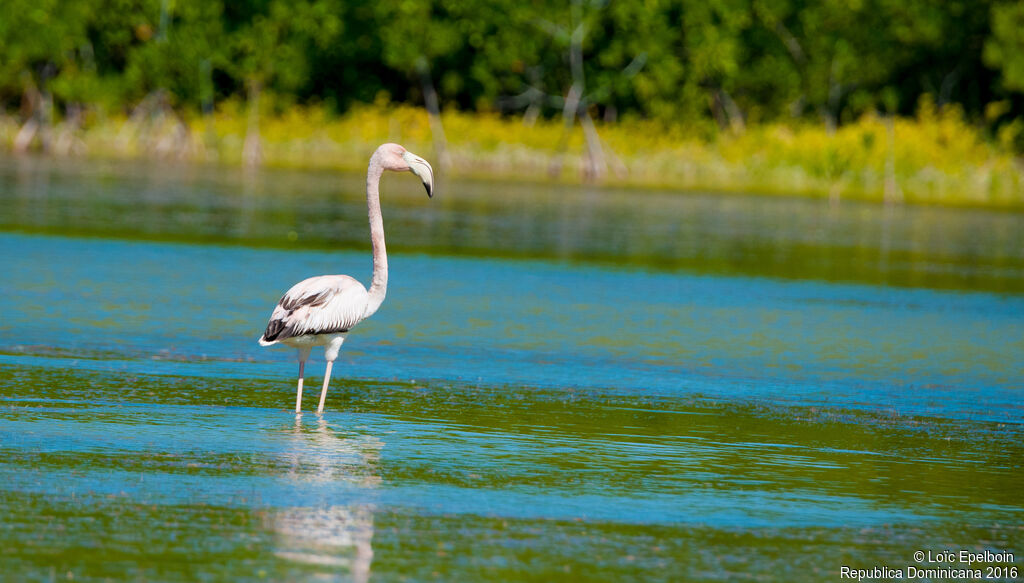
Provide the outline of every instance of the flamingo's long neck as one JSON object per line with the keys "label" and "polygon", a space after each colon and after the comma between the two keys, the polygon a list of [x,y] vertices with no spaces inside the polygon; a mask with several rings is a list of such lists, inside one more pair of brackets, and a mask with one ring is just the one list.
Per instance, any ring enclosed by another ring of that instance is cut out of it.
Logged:
{"label": "flamingo's long neck", "polygon": [[377,311],[384,300],[386,295],[388,276],[388,267],[383,224],[379,198],[379,183],[383,170],[383,166],[380,153],[376,151],[370,160],[367,175],[367,204],[373,254],[373,272],[371,285],[368,291],[369,297],[368,305],[364,317],[368,317]]}

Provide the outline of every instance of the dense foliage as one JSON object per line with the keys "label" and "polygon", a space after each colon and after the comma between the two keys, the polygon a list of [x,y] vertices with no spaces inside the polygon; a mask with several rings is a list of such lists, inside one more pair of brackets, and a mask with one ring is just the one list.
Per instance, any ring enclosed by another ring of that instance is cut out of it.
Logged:
{"label": "dense foliage", "polygon": [[225,98],[247,99],[256,88],[273,93],[278,104],[320,102],[337,112],[384,97],[393,102],[420,103],[434,87],[442,108],[551,116],[562,114],[568,104],[609,120],[624,116],[740,128],[749,123],[791,117],[819,120],[831,128],[872,111],[912,114],[926,94],[940,106],[957,103],[969,118],[993,128],[1010,124],[1024,115],[1024,2],[992,0],[633,0],[558,2],[541,1],[384,0],[351,3],[333,0],[6,0],[0,26],[0,101],[6,111],[27,118],[42,106],[60,116],[83,109],[127,111],[155,93],[184,114],[210,109]]}

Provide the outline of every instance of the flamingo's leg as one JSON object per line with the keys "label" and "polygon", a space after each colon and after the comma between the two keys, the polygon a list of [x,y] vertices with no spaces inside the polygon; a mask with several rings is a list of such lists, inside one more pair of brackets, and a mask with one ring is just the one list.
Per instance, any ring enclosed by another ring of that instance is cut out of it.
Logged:
{"label": "flamingo's leg", "polygon": [[325,375],[322,390],[320,396],[317,414],[322,414],[324,407],[325,401],[330,379],[333,363],[333,361],[327,361]]}
{"label": "flamingo's leg", "polygon": [[307,349],[299,349],[299,371],[297,387],[296,406],[295,412],[297,413],[301,412],[302,395],[304,379],[304,369],[305,363],[310,354],[310,349],[306,348]]}
{"label": "flamingo's leg", "polygon": [[333,363],[338,355],[345,338],[345,334],[339,334],[332,337],[329,342],[325,347],[325,359],[327,363],[324,380],[318,407],[317,414],[323,413],[327,390],[329,385]]}

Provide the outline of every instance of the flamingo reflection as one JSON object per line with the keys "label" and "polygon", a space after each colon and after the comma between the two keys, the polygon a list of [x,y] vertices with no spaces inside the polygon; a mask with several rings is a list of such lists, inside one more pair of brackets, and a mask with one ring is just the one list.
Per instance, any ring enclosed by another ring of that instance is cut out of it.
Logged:
{"label": "flamingo reflection", "polygon": [[347,569],[353,582],[364,583],[369,579],[373,554],[372,544],[374,504],[363,490],[376,488],[381,482],[377,469],[383,442],[372,436],[361,434],[341,434],[330,429],[324,417],[318,417],[315,428],[303,429],[302,414],[297,414],[291,436],[294,446],[287,455],[291,464],[286,476],[300,487],[321,484],[338,485],[344,498],[350,500],[353,492],[360,502],[332,503],[329,498],[320,506],[284,508],[272,514],[270,526],[277,535],[275,556],[306,565],[328,567],[331,574]]}

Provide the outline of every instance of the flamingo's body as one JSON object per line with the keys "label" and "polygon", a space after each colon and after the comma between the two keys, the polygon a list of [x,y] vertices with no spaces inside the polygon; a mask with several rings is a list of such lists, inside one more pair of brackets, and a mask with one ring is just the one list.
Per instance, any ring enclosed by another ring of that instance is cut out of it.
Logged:
{"label": "flamingo's body", "polygon": [[263,347],[279,343],[299,349],[299,373],[295,411],[300,413],[305,363],[313,347],[324,346],[327,365],[317,413],[322,413],[332,367],[349,330],[377,311],[385,298],[387,285],[387,261],[382,218],[379,203],[379,180],[384,170],[410,171],[421,178],[429,196],[432,196],[433,174],[430,164],[396,144],[384,144],[377,149],[370,160],[367,176],[367,198],[374,266],[371,286],[367,290],[358,280],[346,275],[324,275],[303,280],[288,290],[275,307],[267,327],[259,342]]}

